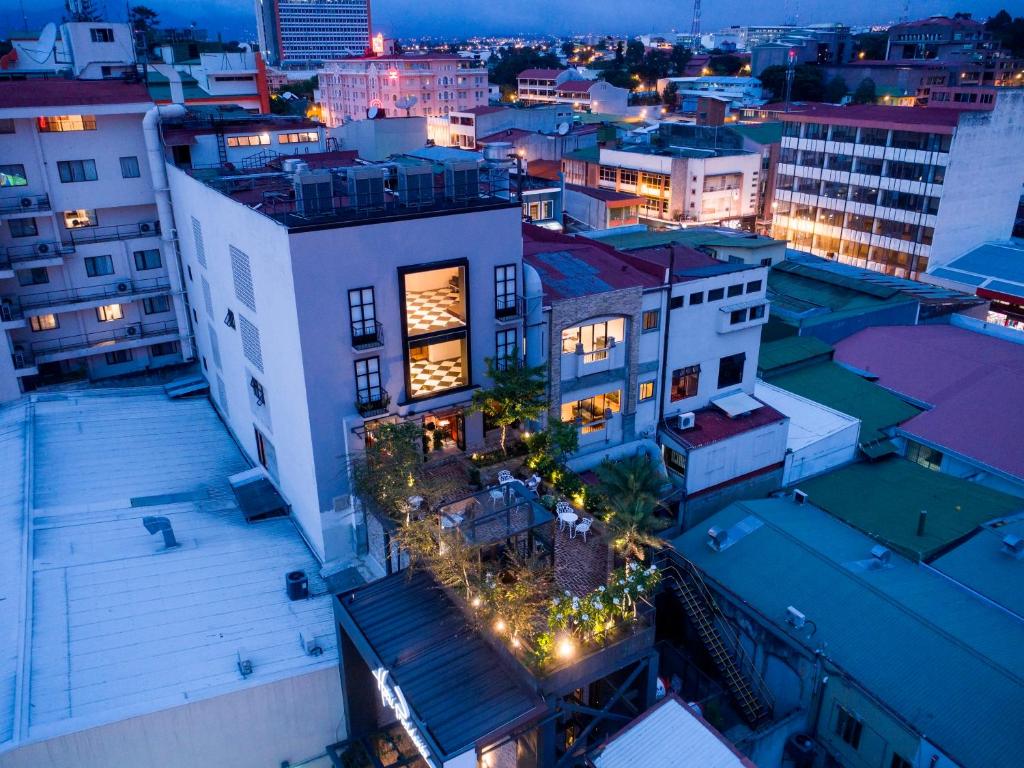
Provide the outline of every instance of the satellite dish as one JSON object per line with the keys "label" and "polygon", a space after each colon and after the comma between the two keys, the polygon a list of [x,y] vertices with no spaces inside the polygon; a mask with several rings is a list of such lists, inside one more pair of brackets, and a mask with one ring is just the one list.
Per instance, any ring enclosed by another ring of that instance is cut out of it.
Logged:
{"label": "satellite dish", "polygon": [[51,22],[44,27],[34,48],[24,48],[25,53],[35,62],[41,64],[45,63],[50,57],[52,53],[56,42],[57,34],[57,28],[55,24]]}
{"label": "satellite dish", "polygon": [[252,47],[250,43],[242,43],[240,46],[241,51],[244,52],[250,52],[252,51]]}
{"label": "satellite dish", "polygon": [[374,106],[367,109],[367,115],[368,119],[376,119],[379,113],[379,107]]}
{"label": "satellite dish", "polygon": [[569,132],[570,126],[568,122],[563,122],[558,125],[557,130],[558,135],[564,136]]}
{"label": "satellite dish", "polygon": [[408,110],[418,102],[418,97],[414,96],[407,96],[397,100],[396,105],[399,108],[406,109]]}

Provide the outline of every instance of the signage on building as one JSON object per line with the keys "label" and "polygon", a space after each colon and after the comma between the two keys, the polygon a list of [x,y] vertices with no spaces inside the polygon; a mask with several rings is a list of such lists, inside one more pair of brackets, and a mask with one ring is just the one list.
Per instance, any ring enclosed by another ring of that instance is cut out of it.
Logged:
{"label": "signage on building", "polygon": [[411,719],[411,710],[399,686],[393,683],[390,678],[390,672],[382,666],[373,671],[373,675],[376,680],[383,704],[394,711],[397,718],[420,753],[429,768],[438,768],[438,764],[434,759],[429,748],[418,727]]}
{"label": "signage on building", "polygon": [[372,50],[375,55],[383,55],[385,51],[384,40],[382,33],[377,33],[372,39]]}

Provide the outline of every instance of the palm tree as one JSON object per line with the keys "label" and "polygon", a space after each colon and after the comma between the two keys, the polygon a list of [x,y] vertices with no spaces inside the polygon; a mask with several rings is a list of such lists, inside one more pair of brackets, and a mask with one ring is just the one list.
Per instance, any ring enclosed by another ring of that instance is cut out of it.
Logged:
{"label": "palm tree", "polygon": [[660,541],[654,533],[669,526],[669,522],[656,518],[654,514],[660,500],[660,491],[665,481],[654,464],[644,455],[638,454],[615,463],[606,461],[596,470],[600,481],[600,491],[606,500],[607,508],[606,525],[612,535],[615,548],[626,555],[644,561],[644,546],[659,547]]}

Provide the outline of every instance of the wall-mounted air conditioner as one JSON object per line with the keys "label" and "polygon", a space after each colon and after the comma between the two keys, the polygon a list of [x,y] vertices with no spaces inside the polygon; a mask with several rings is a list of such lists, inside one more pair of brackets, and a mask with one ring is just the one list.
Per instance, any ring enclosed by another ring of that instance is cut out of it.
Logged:
{"label": "wall-mounted air conditioner", "polygon": [[676,415],[676,427],[679,431],[683,431],[691,429],[695,427],[696,416],[694,412],[685,412]]}

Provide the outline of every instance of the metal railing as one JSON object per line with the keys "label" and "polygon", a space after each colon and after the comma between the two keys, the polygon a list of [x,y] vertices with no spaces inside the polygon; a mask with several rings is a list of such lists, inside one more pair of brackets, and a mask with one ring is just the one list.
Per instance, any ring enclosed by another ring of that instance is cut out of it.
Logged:
{"label": "metal railing", "polygon": [[509,321],[518,319],[525,315],[525,302],[522,296],[498,296],[496,300],[495,311],[495,318],[500,321]]}
{"label": "metal railing", "polygon": [[20,349],[14,351],[11,356],[14,369],[19,370],[34,367],[34,357],[30,351]]}
{"label": "metal railing", "polygon": [[160,228],[159,221],[147,221],[134,224],[108,226],[104,227],[80,227],[69,231],[71,245],[155,236],[160,234]]}
{"label": "metal railing", "polygon": [[24,245],[8,246],[0,257],[0,264],[7,264],[12,265],[17,263],[73,254],[75,250],[74,244],[52,242],[38,242]]}
{"label": "metal railing", "polygon": [[169,280],[162,278],[151,278],[142,280],[127,279],[102,285],[26,294],[22,294],[17,300],[20,304],[22,310],[50,307],[89,301],[123,298],[128,299],[138,294],[170,291]]}
{"label": "metal railing", "polygon": [[37,195],[28,195],[15,196],[0,198],[0,214],[9,214],[25,212],[42,211],[47,211],[51,210],[51,206],[49,198],[47,194]]}
{"label": "metal railing", "polygon": [[360,350],[369,349],[383,345],[383,328],[380,323],[373,321],[364,321],[351,323],[351,337],[353,349]]}
{"label": "metal railing", "polygon": [[98,351],[109,350],[119,343],[179,333],[176,321],[166,321],[161,323],[146,324],[136,323],[114,329],[81,334],[35,342],[31,346],[32,353],[37,356],[98,347]]}
{"label": "metal railing", "polygon": [[356,406],[358,412],[364,417],[378,415],[387,411],[390,404],[390,394],[383,390],[372,390],[368,393],[357,395]]}

